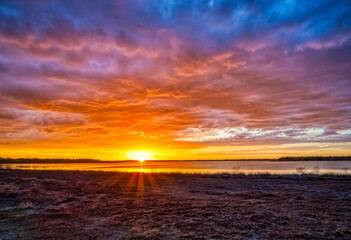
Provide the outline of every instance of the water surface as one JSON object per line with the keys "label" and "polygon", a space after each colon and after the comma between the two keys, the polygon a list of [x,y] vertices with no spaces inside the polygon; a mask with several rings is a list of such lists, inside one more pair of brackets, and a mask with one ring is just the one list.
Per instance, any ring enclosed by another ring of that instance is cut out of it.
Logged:
{"label": "water surface", "polygon": [[145,161],[141,163],[134,161],[125,161],[110,163],[59,163],[55,164],[51,163],[40,164],[42,163],[30,164],[1,164],[0,167],[7,169],[45,170],[70,170],[109,171],[132,172],[169,172],[192,173],[243,173],[247,174],[252,173],[289,174],[295,174],[299,172],[314,173],[323,173],[350,174],[351,170],[351,161],[267,161],[231,161],[225,160],[227,161]]}

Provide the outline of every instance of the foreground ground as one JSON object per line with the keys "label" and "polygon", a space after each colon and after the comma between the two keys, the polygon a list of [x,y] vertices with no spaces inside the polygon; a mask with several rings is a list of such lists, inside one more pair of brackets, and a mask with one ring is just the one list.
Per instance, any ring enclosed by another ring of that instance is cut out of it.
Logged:
{"label": "foreground ground", "polygon": [[49,171],[0,170],[0,239],[351,239],[351,176],[279,176],[259,175],[253,176],[231,175],[202,175],[122,173]]}

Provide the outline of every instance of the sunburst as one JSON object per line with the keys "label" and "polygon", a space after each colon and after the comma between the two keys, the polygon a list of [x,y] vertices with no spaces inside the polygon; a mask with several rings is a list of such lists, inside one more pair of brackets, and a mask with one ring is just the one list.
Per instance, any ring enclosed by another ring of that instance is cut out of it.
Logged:
{"label": "sunburst", "polygon": [[141,162],[142,162],[146,160],[153,160],[153,154],[151,152],[143,151],[130,151],[125,155],[131,160],[137,160]]}

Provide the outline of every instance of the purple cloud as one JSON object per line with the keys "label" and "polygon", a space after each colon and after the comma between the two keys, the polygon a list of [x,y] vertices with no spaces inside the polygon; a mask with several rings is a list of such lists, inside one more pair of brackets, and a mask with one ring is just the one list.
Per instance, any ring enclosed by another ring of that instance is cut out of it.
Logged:
{"label": "purple cloud", "polygon": [[88,129],[93,129],[89,134],[95,139],[108,137],[117,139],[131,133],[131,137],[152,136],[148,141],[177,145],[181,142],[205,142],[209,145],[223,143],[231,145],[238,141],[242,144],[308,142],[350,142],[351,116],[351,1],[276,1],[268,3],[264,1],[111,1],[13,1],[0,2],[0,137],[18,139],[22,136],[58,136],[71,137],[68,133],[76,131],[75,142],[85,142],[76,136]]}

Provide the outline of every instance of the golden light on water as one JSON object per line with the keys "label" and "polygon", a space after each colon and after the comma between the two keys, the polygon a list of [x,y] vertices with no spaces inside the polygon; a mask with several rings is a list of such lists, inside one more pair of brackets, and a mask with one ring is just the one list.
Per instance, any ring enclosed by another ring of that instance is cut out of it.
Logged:
{"label": "golden light on water", "polygon": [[145,161],[146,160],[154,160],[153,153],[145,151],[130,151],[128,152],[127,152],[126,156],[131,160],[137,160],[141,162]]}

